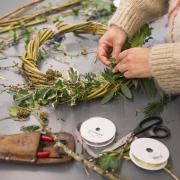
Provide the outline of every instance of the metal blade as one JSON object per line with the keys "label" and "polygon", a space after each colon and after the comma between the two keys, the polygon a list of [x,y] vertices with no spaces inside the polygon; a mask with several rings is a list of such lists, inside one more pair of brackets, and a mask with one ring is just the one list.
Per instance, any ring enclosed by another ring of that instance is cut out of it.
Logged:
{"label": "metal blade", "polygon": [[102,152],[107,152],[112,151],[118,148],[119,148],[125,144],[128,139],[132,137],[132,132],[128,134],[123,137],[116,142],[111,146],[103,150]]}

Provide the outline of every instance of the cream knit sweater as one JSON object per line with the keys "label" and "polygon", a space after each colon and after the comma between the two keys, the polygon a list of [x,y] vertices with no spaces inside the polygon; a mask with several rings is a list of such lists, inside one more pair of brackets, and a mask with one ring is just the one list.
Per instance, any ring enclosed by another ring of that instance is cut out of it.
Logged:
{"label": "cream knit sweater", "polygon": [[156,80],[161,88],[165,91],[169,93],[180,93],[180,0],[164,0],[121,0],[120,8],[117,9],[110,22],[110,24],[113,24],[123,29],[128,35],[130,37],[144,24],[155,19],[155,18],[159,17],[168,12],[169,21],[168,23],[167,44],[157,45],[151,48],[151,54],[149,59],[153,76]]}

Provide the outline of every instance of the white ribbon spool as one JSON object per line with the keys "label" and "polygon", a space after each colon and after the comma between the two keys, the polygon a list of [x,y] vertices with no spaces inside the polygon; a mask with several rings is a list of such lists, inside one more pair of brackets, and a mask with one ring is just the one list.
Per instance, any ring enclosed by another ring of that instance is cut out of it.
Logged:
{"label": "white ribbon spool", "polygon": [[129,154],[131,159],[133,163],[142,168],[148,170],[159,170],[164,168],[167,164],[169,156],[169,151],[167,147],[164,144],[157,140],[150,138],[140,138],[133,141],[130,147],[130,152]]}
{"label": "white ribbon spool", "polygon": [[93,117],[83,122],[80,128],[80,133],[84,141],[89,145],[95,147],[103,147],[108,145],[114,140],[116,132],[116,128],[113,122],[105,118],[99,117]]}

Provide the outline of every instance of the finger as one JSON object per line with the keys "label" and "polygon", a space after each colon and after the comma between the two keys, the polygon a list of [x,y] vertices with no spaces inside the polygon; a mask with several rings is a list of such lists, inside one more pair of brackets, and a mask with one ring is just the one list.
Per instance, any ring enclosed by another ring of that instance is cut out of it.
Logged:
{"label": "finger", "polygon": [[114,44],[113,42],[113,46],[112,57],[116,59],[117,59],[119,54],[121,51],[121,45],[119,43],[115,42]]}
{"label": "finger", "polygon": [[105,48],[100,47],[98,51],[98,57],[101,62],[106,65],[109,65],[110,63],[110,61],[108,59],[108,53],[103,49]]}
{"label": "finger", "polygon": [[123,59],[127,56],[128,52],[128,50],[126,50],[122,52],[118,55],[117,61],[116,59],[116,64],[118,64],[118,63],[123,61]]}
{"label": "finger", "polygon": [[105,65],[109,65],[111,63],[108,59],[108,54],[103,50],[101,50],[101,51],[98,55],[99,60]]}
{"label": "finger", "polygon": [[127,71],[128,69],[128,68],[127,64],[118,64],[118,66],[117,64],[113,70],[114,74],[115,72],[119,72],[123,73]]}
{"label": "finger", "polygon": [[128,79],[132,78],[136,78],[128,71],[127,70],[124,74],[124,77]]}

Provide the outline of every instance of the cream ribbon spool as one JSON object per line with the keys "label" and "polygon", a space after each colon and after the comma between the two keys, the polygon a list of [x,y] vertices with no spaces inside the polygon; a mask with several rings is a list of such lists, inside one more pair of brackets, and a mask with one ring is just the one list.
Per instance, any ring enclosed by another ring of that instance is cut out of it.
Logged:
{"label": "cream ribbon spool", "polygon": [[157,140],[150,138],[140,138],[135,140],[131,143],[130,150],[130,154],[129,152],[130,158],[133,163],[142,168],[148,170],[159,170],[164,168],[167,164],[169,156],[169,151],[167,147],[164,144]]}

